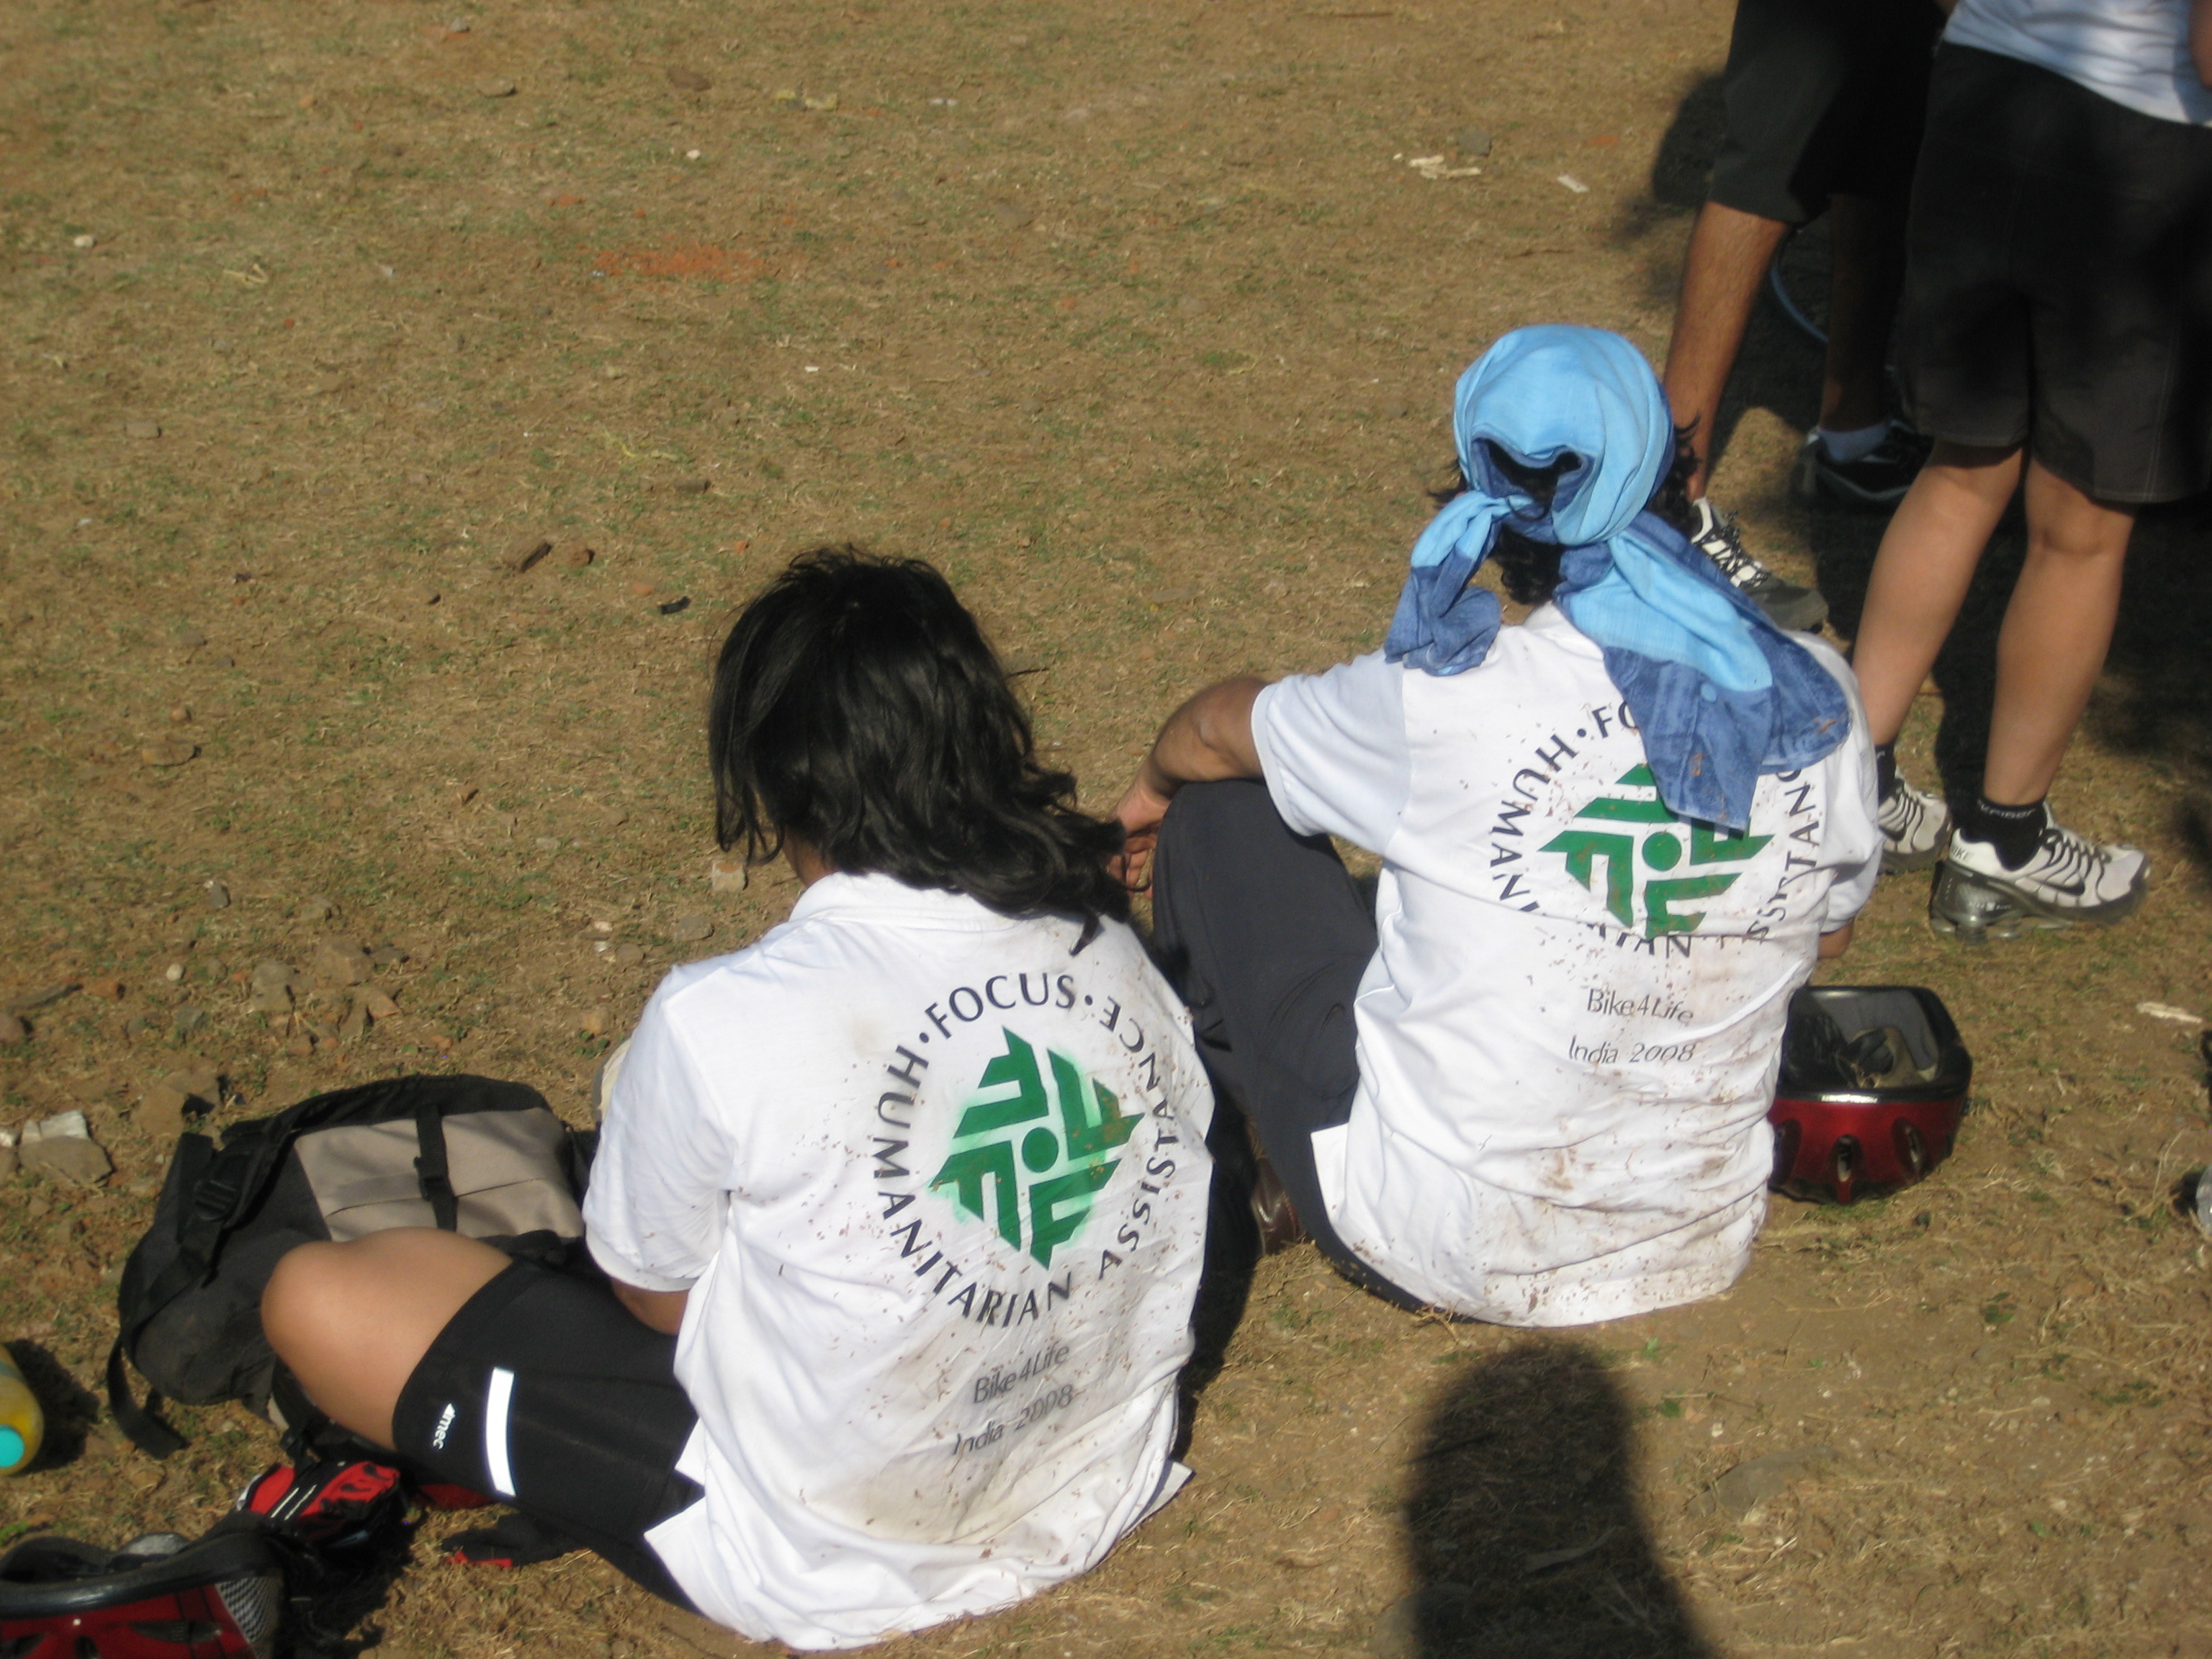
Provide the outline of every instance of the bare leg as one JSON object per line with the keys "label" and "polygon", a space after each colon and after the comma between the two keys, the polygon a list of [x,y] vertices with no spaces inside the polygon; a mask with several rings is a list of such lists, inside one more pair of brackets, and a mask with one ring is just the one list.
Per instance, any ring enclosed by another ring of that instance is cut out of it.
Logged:
{"label": "bare leg", "polygon": [[1851,431],[1881,422],[1888,412],[1886,357],[1902,281],[1904,205],[1870,198],[1838,195],[1832,202],[1830,214],[1832,263],[1829,328],[1819,422],[1832,431]]}
{"label": "bare leg", "polygon": [[2134,508],[2100,502],[2032,461],[2025,482],[2029,541],[2027,560],[2008,605],[1998,641],[1997,675],[1984,793],[1997,805],[2027,805],[2045,797],[2105,662],[2118,607],[2125,557],[2135,520]]}
{"label": "bare leg", "polygon": [[1940,441],[1887,527],[1871,576],[1853,657],[1873,739],[1878,744],[1893,742],[1955,621],[1981,555],[2021,477],[2020,451],[1977,449]]}
{"label": "bare leg", "polygon": [[393,1445],[392,1417],[401,1390],[439,1334],[466,1302],[509,1264],[510,1257],[479,1242],[433,1229],[395,1229],[343,1243],[304,1243],[282,1258],[264,1293],[261,1315],[267,1339],[317,1406],[344,1427],[388,1449]]}
{"label": "bare leg", "polygon": [[1693,498],[1704,492],[1713,433],[1723,397],[1765,274],[1789,228],[1784,224],[1708,201],[1701,209],[1692,230],[1662,383],[1677,426],[1694,426],[1691,441],[1698,459],[1688,490]]}

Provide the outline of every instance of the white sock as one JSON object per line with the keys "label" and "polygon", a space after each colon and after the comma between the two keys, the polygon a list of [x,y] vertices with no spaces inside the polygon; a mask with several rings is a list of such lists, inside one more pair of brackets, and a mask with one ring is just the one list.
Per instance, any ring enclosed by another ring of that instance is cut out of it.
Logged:
{"label": "white sock", "polygon": [[1889,422],[1885,420],[1867,427],[1838,432],[1823,425],[1816,427],[1816,434],[1829,458],[1840,464],[1847,464],[1863,458],[1879,447],[1889,431]]}

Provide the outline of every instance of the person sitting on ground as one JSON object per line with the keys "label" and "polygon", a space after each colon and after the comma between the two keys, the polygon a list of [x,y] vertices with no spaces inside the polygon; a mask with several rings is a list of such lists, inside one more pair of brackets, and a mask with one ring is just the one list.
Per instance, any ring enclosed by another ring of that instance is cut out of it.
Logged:
{"label": "person sitting on ground", "polygon": [[[1880,869],[1873,763],[1849,670],[1828,647],[1780,630],[1686,544],[1686,451],[1650,365],[1617,334],[1549,325],[1508,334],[1462,377],[1455,418],[1463,489],[1422,535],[1384,648],[1317,676],[1227,680],[1200,693],[1169,718],[1120,806],[1133,881],[1151,864],[1158,955],[1191,1004],[1219,1100],[1241,1109],[1297,1221],[1346,1275],[1395,1301],[1509,1324],[1554,1327],[1617,1317],[1715,1294],[1739,1277],[1763,1218],[1772,1147],[1767,1124],[1789,1000],[1820,955],[1839,954]],[[1326,838],[1334,835],[1381,855],[1376,897],[1368,906]],[[1503,630],[1498,598],[1468,579],[1490,558],[1528,619]]]}
{"label": "person sitting on ground", "polygon": [[1171,1455],[1207,1216],[1211,1094],[1181,1006],[1126,922],[1129,896],[1106,868],[1121,832],[1072,808],[1073,780],[1036,764],[1029,723],[974,620],[930,566],[827,549],[799,558],[745,609],[721,650],[708,716],[719,839],[757,864],[782,853],[804,887],[787,921],[743,951],[674,969],[651,998],[611,1093],[584,1210],[589,1254],[606,1277],[562,1275],[449,1233],[404,1229],[296,1249],[277,1266],[262,1308],[269,1340],[318,1406],[349,1430],[595,1549],[649,1589],[751,1637],[809,1649],[850,1646],[1006,1605],[1088,1570],[1188,1477]]}

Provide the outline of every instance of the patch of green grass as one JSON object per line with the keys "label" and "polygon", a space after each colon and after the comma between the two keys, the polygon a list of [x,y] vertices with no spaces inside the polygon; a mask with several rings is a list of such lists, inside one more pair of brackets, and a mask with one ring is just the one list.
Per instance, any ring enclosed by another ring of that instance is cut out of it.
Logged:
{"label": "patch of green grass", "polygon": [[2112,1390],[2090,1390],[2091,1397],[2108,1407],[2152,1407],[2162,1404],[2168,1396],[2160,1395],[2154,1383],[2145,1378],[2130,1379]]}

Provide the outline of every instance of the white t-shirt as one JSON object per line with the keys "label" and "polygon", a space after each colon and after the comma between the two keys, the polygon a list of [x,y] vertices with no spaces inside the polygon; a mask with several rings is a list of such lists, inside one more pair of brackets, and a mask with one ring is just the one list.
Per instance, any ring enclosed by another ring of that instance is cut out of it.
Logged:
{"label": "white t-shirt", "polygon": [[2197,74],[2188,46],[2190,0],[1960,0],[1944,33],[1948,41],[2011,57],[2050,70],[2118,104],[2159,119],[2202,125],[2212,125],[2212,94]]}
{"label": "white t-shirt", "polygon": [[690,1290],[675,1370],[700,1419],[678,1467],[703,1486],[702,1500],[653,1530],[649,1540],[702,1613],[747,1635],[805,1648],[847,1647],[1003,1606],[1087,1570],[1187,1476],[1169,1456],[1207,1212],[1211,1098],[1182,1008],[1126,925],[1110,924],[1078,954],[1079,927],[1060,920],[1009,921],[963,895],[911,889],[884,876],[830,875],[805,890],[787,921],[743,951],[673,969],[651,999],[612,1091],[585,1207],[588,1245],[610,1275],[647,1290]]}
{"label": "white t-shirt", "polygon": [[1850,672],[1826,646],[1806,647],[1850,694],[1852,735],[1818,766],[1759,781],[1747,836],[1735,840],[1675,819],[1658,803],[1639,738],[1595,645],[1549,605],[1498,635],[1482,666],[1443,678],[1388,664],[1379,653],[1267,687],[1255,704],[1252,727],[1273,801],[1293,830],[1334,835],[1381,854],[1377,946],[1356,1000],[1359,1082],[1348,1123],[1313,1137],[1328,1218],[1350,1249],[1401,1288],[1434,1304],[1488,1321],[1528,1326],[1577,1325],[1685,1302],[1723,1290],[1741,1273],[1763,1215],[1772,1152],[1767,1123],[1789,995],[1810,975],[1819,935],[1852,919],[1871,891],[1881,855],[1871,751]]}

